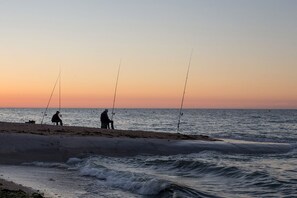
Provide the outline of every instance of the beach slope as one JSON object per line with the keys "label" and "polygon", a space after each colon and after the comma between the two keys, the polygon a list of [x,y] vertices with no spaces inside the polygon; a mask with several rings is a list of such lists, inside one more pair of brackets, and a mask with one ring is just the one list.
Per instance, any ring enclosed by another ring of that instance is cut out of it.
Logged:
{"label": "beach slope", "polygon": [[87,157],[91,155],[120,156],[149,155],[168,155],[196,153],[206,150],[228,153],[272,153],[287,152],[293,148],[288,144],[267,143],[245,142],[241,142],[219,141],[208,136],[190,135],[185,135],[174,133],[165,133],[138,131],[110,130],[94,128],[44,125],[12,123],[2,123],[0,125],[0,164],[18,164],[26,162],[38,161],[49,162],[47,161],[64,162],[73,157]]}
{"label": "beach slope", "polygon": [[182,140],[205,141],[217,141],[207,136],[193,135],[186,135],[175,133],[167,133],[140,131],[118,130],[113,130],[84,127],[61,126],[33,124],[0,122],[0,164],[15,164],[34,161],[65,161],[71,157],[83,157],[95,154],[115,156],[128,156],[142,154],[158,154],[156,155],[173,154],[184,152],[174,149],[169,149],[168,146],[172,146],[173,142],[178,142]]}

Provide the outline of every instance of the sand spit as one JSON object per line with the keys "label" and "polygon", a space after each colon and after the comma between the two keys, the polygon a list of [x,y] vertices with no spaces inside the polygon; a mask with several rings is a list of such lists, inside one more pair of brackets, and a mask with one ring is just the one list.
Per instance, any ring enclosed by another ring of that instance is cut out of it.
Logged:
{"label": "sand spit", "polygon": [[26,162],[39,161],[66,161],[72,157],[84,157],[96,154],[114,156],[128,156],[142,154],[147,154],[162,155],[194,152],[189,150],[182,151],[178,146],[175,148],[174,143],[185,140],[214,142],[216,140],[207,136],[175,134],[155,132],[120,130],[114,130],[95,128],[84,127],[62,126],[18,123],[14,123],[0,122],[0,164],[18,164]]}
{"label": "sand spit", "polygon": [[263,154],[288,152],[292,149],[292,145],[288,144],[272,143],[222,141],[203,136],[192,136],[177,134],[138,131],[108,130],[94,128],[44,125],[9,123],[0,123],[0,164],[20,164],[26,162],[38,161],[47,162],[66,162],[69,158],[74,157],[84,158],[93,155],[118,156],[120,157],[140,155],[170,155],[196,153],[203,151],[214,151],[226,153],[233,153],[248,154],[259,153]]}
{"label": "sand spit", "polygon": [[120,130],[115,130],[96,128],[87,127],[67,126],[62,126],[34,124],[20,123],[16,123],[0,122],[0,133],[20,133],[42,135],[54,135],[77,136],[94,136],[107,137],[111,138],[114,137],[137,138],[151,138],[158,139],[181,140],[198,140],[213,141],[217,141],[217,139],[211,138],[207,136],[199,135],[186,135],[178,133],[153,132],[145,131]]}

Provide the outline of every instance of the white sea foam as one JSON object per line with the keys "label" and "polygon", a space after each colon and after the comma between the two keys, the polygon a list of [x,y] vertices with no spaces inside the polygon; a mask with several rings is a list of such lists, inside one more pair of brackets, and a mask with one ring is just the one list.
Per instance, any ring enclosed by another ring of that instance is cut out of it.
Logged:
{"label": "white sea foam", "polygon": [[66,163],[67,164],[73,165],[78,163],[83,162],[83,160],[79,158],[69,158]]}
{"label": "white sea foam", "polygon": [[56,163],[44,162],[40,162],[36,161],[34,162],[26,163],[22,163],[23,165],[30,166],[44,167],[47,168],[69,168],[69,166],[63,163]]}
{"label": "white sea foam", "polygon": [[88,163],[80,169],[80,174],[84,176],[90,176],[95,177],[100,180],[104,180],[107,184],[113,187],[120,188],[135,193],[143,195],[157,195],[161,191],[166,188],[171,184],[167,181],[160,180],[153,177],[144,173],[138,173],[126,171],[121,171],[109,168],[102,166],[95,165],[91,163]]}

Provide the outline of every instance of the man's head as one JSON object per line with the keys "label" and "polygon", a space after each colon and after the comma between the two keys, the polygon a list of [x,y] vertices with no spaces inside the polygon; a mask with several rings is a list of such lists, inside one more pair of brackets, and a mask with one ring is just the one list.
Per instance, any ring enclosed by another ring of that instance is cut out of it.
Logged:
{"label": "man's head", "polygon": [[59,114],[61,112],[57,111],[56,114]]}
{"label": "man's head", "polygon": [[106,112],[108,112],[108,109],[103,110]]}

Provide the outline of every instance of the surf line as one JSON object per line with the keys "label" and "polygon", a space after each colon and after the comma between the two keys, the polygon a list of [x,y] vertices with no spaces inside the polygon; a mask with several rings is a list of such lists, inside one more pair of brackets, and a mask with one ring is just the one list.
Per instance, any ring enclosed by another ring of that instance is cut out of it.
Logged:
{"label": "surf line", "polygon": [[45,117],[50,104],[53,94],[58,83],[59,83],[59,111],[61,111],[61,68],[60,66],[59,74],[56,80],[53,88],[49,99],[45,110],[42,117],[41,123],[42,125]]}
{"label": "surf line", "polygon": [[182,97],[181,103],[179,111],[178,121],[177,126],[177,132],[179,132],[181,121],[181,117],[183,114],[182,112],[184,100],[186,90],[187,84],[189,73],[190,68],[192,59],[193,49],[194,48],[192,48],[189,61],[188,64],[188,66],[186,76],[184,87]]}
{"label": "surf line", "polygon": [[[122,59],[120,59],[120,63],[119,63],[117,75],[115,87],[113,100],[112,111],[111,116],[111,120],[113,120],[113,116],[115,115],[115,106],[117,91],[119,77],[122,61]],[[112,129],[114,129],[114,126],[112,126]]]}

